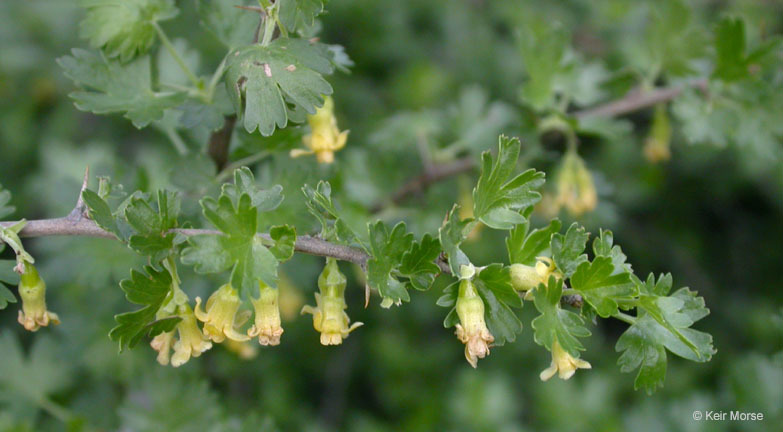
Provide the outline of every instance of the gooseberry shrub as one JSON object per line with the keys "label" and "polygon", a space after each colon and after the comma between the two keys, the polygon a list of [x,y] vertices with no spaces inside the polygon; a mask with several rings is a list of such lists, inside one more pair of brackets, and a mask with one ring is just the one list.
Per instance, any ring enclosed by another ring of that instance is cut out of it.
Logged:
{"label": "gooseberry shrub", "polygon": [[[752,135],[751,144],[762,155],[782,133],[774,113],[757,111],[771,91],[747,91],[758,86],[781,87],[781,76],[769,70],[781,46],[775,38],[749,45],[741,19],[725,18],[709,31],[692,25],[684,4],[669,2],[649,25],[650,50],[635,63],[640,89],[624,99],[630,108],[597,103],[606,100],[607,66],[590,63],[572,50],[566,30],[556,25],[531,25],[518,30],[515,39],[526,69],[518,106],[492,101],[477,87],[463,90],[456,105],[421,112],[402,112],[379,125],[366,143],[352,142],[347,126],[337,122],[341,97],[329,83],[333,75],[351,73],[350,53],[317,37],[326,1],[262,0],[255,4],[225,0],[203,0],[176,5],[174,0],[82,1],[86,13],[79,30],[87,44],[56,60],[76,89],[70,95],[77,109],[101,115],[123,115],[137,128],[151,128],[165,135],[187,164],[176,165],[182,179],[173,188],[154,191],[126,190],[106,177],[92,178],[87,174],[74,211],[62,219],[4,221],[0,227],[0,246],[13,249],[16,259],[2,261],[0,282],[18,286],[17,295],[0,283],[0,309],[19,301],[18,322],[32,332],[69,319],[67,310],[57,314],[46,307],[46,283],[20,238],[63,234],[101,237],[124,244],[147,260],[119,284],[130,304],[108,334],[121,350],[150,344],[162,365],[180,366],[220,344],[287,344],[280,314],[280,264],[301,253],[325,257],[314,299],[300,311],[311,316],[322,345],[339,345],[363,324],[350,319],[350,311],[363,306],[346,302],[346,289],[364,289],[365,307],[393,310],[419,300],[418,291],[443,289],[437,304],[443,307],[444,327],[453,328],[471,367],[520,335],[552,352],[551,366],[540,373],[540,379],[569,378],[579,369],[592,368],[583,341],[599,319],[616,319],[628,325],[615,344],[621,372],[635,373],[634,388],[652,392],[663,385],[669,353],[696,362],[708,362],[715,353],[711,336],[692,327],[709,313],[703,298],[689,288],[676,286],[671,274],[637,275],[609,229],[589,234],[577,219],[595,210],[599,199],[595,177],[579,153],[581,137],[613,133],[612,117],[632,110],[649,108],[654,112],[642,152],[652,164],[671,158],[672,123],[679,123],[687,140],[732,144],[745,141],[745,122],[751,118],[767,135]],[[343,202],[347,189],[385,180],[340,176],[343,164],[361,165],[369,158],[404,166],[417,151],[426,170],[395,193],[376,202]],[[461,175],[458,195],[439,200],[422,218],[443,220],[437,230],[421,230],[424,224],[386,211],[444,178]],[[202,30],[226,51],[208,74],[192,40],[168,38],[165,23],[178,16],[180,8],[193,8]],[[552,133],[563,139],[565,148],[549,175],[530,167],[536,159],[529,143]],[[488,230],[504,235],[508,260],[488,263],[472,256],[465,244],[498,240]],[[297,176],[269,178],[275,158],[296,158],[321,181],[296,184]],[[207,298],[194,297],[180,279],[181,267],[223,281]],[[229,151],[240,139],[262,143],[261,148],[234,158]],[[367,145],[365,160],[341,160],[341,149]],[[532,119],[534,133],[518,138],[500,132],[519,129],[520,118]],[[0,191],[0,218],[13,214],[9,191]],[[349,284],[342,262],[358,266],[361,284]],[[523,324],[518,311],[525,303],[537,312],[531,322]],[[658,82],[674,83],[664,97]],[[312,156],[320,166],[305,165]],[[477,179],[466,175],[478,167]],[[210,178],[203,188],[198,177]],[[570,223],[560,221],[562,209]]]}

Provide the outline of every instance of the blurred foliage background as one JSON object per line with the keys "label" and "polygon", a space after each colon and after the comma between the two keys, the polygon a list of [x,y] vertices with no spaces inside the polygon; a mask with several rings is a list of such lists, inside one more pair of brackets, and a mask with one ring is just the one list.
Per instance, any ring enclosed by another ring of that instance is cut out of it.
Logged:
{"label": "blurred foliage background", "polygon": [[[665,387],[652,396],[633,390],[633,376],[619,373],[614,344],[626,324],[599,320],[583,357],[594,365],[568,381],[541,382],[537,374],[549,365],[550,354],[533,343],[529,325],[533,307],[521,311],[526,327],[517,342],[497,349],[474,370],[464,361],[461,344],[441,324],[446,311],[434,305],[446,278],[398,309],[379,309],[376,299],[364,310],[361,271],[341,264],[350,279],[348,298],[351,318],[366,323],[339,347],[321,347],[309,317],[299,317],[301,305],[311,300],[323,259],[298,255],[282,267],[287,279],[281,291],[285,334],[279,347],[229,350],[220,345],[178,369],[158,366],[148,345],[120,354],[107,336],[115,314],[128,308],[117,283],[142,260],[118,242],[83,238],[49,238],[26,241],[48,283],[50,308],[60,314],[63,324],[28,335],[16,322],[16,306],[0,311],[0,430],[237,430],[486,430],[625,430],[654,431],[781,430],[783,423],[783,168],[781,143],[783,58],[778,51],[757,89],[758,96],[731,121],[699,114],[698,93],[686,92],[670,105],[671,160],[659,164],[648,162],[641,149],[651,126],[653,109],[581,125],[579,150],[596,179],[599,207],[578,219],[595,234],[599,227],[612,229],[638,274],[672,271],[676,287],[689,286],[703,295],[712,313],[696,327],[713,334],[718,354],[708,364],[696,364],[671,356]],[[332,0],[320,20],[322,41],[342,44],[355,64],[350,73],[331,76],[340,126],[351,131],[348,144],[331,167],[288,157],[286,149],[300,146],[302,131],[293,126],[268,139],[237,132],[231,144],[231,160],[266,157],[252,166],[263,184],[282,183],[287,200],[264,226],[283,221],[297,225],[299,233],[313,230],[298,188],[328,178],[339,201],[355,221],[365,221],[371,207],[422,170],[422,151],[437,163],[494,148],[498,133],[521,136],[526,163],[551,173],[564,150],[562,137],[540,134],[536,108],[523,86],[535,77],[526,69],[523,33],[543,28],[564,28],[572,70],[559,74],[557,87],[569,96],[564,105],[574,110],[618,98],[637,83],[668,85],[706,74],[703,64],[688,61],[711,49],[710,34],[720,16],[743,17],[750,45],[783,31],[783,4],[772,0],[700,0],[687,7],[673,2],[619,0],[536,2],[508,0],[355,1]],[[181,135],[190,152],[180,155],[160,127],[138,130],[118,115],[99,117],[76,110],[67,94],[74,89],[54,60],[87,43],[78,39],[78,23],[84,13],[74,2],[54,0],[0,2],[0,183],[13,193],[14,219],[64,216],[74,205],[86,164],[94,175],[109,175],[129,191],[174,188],[185,197],[184,213],[198,224],[197,198],[218,189],[214,168],[203,153],[208,134],[197,127]],[[477,177],[467,173],[439,183],[400,204],[387,206],[377,215],[387,221],[405,220],[416,233],[435,232],[453,202],[464,199]],[[221,59],[224,51],[199,25],[193,1],[178,1],[182,13],[165,27],[173,39],[187,38],[207,74]],[[484,229],[466,248],[477,263],[506,260],[502,235]],[[696,409],[762,412],[764,422],[694,422],[691,413]],[[221,281],[192,274],[183,266],[184,287],[192,297],[209,293]],[[549,48],[545,36],[533,48]]]}

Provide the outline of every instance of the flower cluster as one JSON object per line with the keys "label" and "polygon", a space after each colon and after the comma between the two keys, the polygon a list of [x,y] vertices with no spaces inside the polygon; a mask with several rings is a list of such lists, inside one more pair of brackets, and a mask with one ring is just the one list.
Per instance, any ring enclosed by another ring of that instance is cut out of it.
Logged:
{"label": "flower cluster", "polygon": [[320,339],[321,345],[339,345],[354,330],[364,324],[359,321],[351,325],[349,317],[345,311],[347,307],[345,300],[346,277],[340,271],[335,258],[327,258],[325,267],[319,277],[318,284],[320,293],[315,293],[316,307],[307,305],[302,308],[301,314],[310,313],[313,317],[313,326],[315,330],[321,333]]}

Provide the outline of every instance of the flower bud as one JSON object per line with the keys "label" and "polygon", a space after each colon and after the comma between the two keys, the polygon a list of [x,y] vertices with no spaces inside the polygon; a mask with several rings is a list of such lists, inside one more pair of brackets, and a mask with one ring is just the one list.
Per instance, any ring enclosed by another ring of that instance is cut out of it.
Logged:
{"label": "flower bud", "polygon": [[510,266],[510,271],[511,281],[513,288],[519,291],[528,291],[537,288],[542,283],[546,284],[550,275],[554,274],[558,278],[562,277],[549,257],[536,257],[537,261],[535,266],[529,266],[517,263]]}
{"label": "flower bud", "polygon": [[24,264],[24,270],[21,275],[18,289],[19,295],[22,300],[22,310],[19,311],[18,317],[18,321],[26,330],[34,332],[38,330],[41,326],[47,326],[50,322],[54,324],[59,324],[60,322],[58,315],[47,310],[45,297],[46,291],[46,285],[34,266],[30,262]]}
{"label": "flower bud", "polygon": [[573,150],[568,150],[563,158],[557,180],[557,187],[558,195],[557,200],[558,204],[565,207],[573,216],[578,216],[586,212],[592,211],[597,206],[597,192],[593,180],[592,175],[585,165],[583,159]]}
{"label": "flower bud", "polygon": [[264,346],[269,345],[279,345],[281,336],[284,331],[281,326],[280,309],[279,311],[278,296],[279,290],[271,287],[259,280],[259,290],[260,294],[259,298],[251,300],[255,310],[255,319],[254,324],[248,331],[248,336],[253,337],[258,336],[259,343]]}
{"label": "flower bud", "polygon": [[486,357],[490,352],[490,344],[494,341],[494,337],[489,331],[486,325],[484,316],[485,308],[483,301],[476,291],[472,282],[468,279],[464,279],[460,282],[456,308],[457,314],[461,322],[456,325],[456,334],[459,340],[465,344],[465,356],[468,362],[475,368],[477,367],[477,359]]}
{"label": "flower bud", "polygon": [[590,369],[591,365],[586,361],[572,356],[561,347],[557,339],[555,339],[552,345],[552,361],[550,367],[541,372],[540,377],[541,381],[546,381],[558,373],[560,379],[566,380],[573,376],[577,368]]}
{"label": "flower bud", "polygon": [[303,142],[308,149],[295,149],[290,152],[291,157],[297,157],[310,154],[315,154],[319,163],[332,163],[334,160],[334,153],[344,147],[346,143],[349,131],[339,131],[336,118],[334,115],[334,103],[332,97],[326,96],[322,107],[317,109],[315,114],[306,116],[311,129],[311,133],[303,137]]}
{"label": "flower bud", "polygon": [[321,333],[320,341],[322,345],[339,345],[349,334],[364,323],[358,322],[349,326],[350,320],[346,312],[347,306],[344,295],[347,279],[340,271],[335,258],[327,258],[325,267],[318,279],[319,293],[315,293],[316,307],[307,305],[302,308],[301,314],[309,313],[313,315],[313,327]]}
{"label": "flower bud", "polygon": [[236,325],[237,313],[241,303],[237,290],[232,287],[231,284],[225,284],[213,293],[206,302],[206,311],[201,311],[201,297],[196,297],[196,306],[194,311],[196,318],[204,323],[203,334],[216,343],[221,343],[227,338],[237,341],[244,341],[249,340],[249,336],[237,332],[235,328]]}

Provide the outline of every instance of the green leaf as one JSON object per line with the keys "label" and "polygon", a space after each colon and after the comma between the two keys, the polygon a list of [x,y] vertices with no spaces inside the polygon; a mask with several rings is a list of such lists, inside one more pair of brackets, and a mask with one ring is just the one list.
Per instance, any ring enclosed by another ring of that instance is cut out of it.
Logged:
{"label": "green leaf", "polygon": [[430,288],[435,278],[440,272],[440,267],[434,262],[438,258],[441,252],[440,241],[429,234],[425,234],[420,242],[414,242],[408,251],[403,254],[399,269],[400,274],[408,278],[411,286],[418,290],[426,290]]}
{"label": "green leaf", "polygon": [[322,227],[322,234],[324,238],[341,242],[348,243],[355,240],[359,240],[356,235],[341,218],[331,196],[331,185],[327,182],[320,180],[315,189],[307,185],[302,188],[303,193],[306,198],[306,204],[310,213],[319,220]]}
{"label": "green leaf", "polygon": [[651,273],[646,282],[642,283],[637,279],[637,286],[641,294],[637,306],[644,311],[639,313],[652,317],[660,326],[666,330],[664,344],[670,351],[689,360],[701,362],[709,361],[715,351],[712,345],[712,337],[708,334],[688,328],[696,321],[709,314],[709,310],[704,306],[704,300],[695,293],[686,288],[681,288],[670,296],[665,296],[671,289],[672,283],[671,274],[663,275],[656,282],[654,277]]}
{"label": "green leaf", "polygon": [[251,200],[251,205],[256,208],[258,212],[267,212],[275,209],[283,202],[282,186],[275,185],[268,189],[261,188],[256,182],[251,170],[247,167],[242,167],[234,171],[234,184],[224,184],[222,188],[222,193],[229,197],[234,205],[236,206],[242,193],[250,196]]}
{"label": "green leaf", "polygon": [[0,336],[0,371],[0,404],[7,410],[18,411],[10,407],[39,407],[43,401],[49,402],[50,395],[64,388],[71,382],[73,370],[71,364],[62,360],[61,345],[47,335],[41,335],[33,338],[32,346],[26,356],[13,331],[4,331]]}
{"label": "green leaf", "polygon": [[521,92],[523,100],[537,110],[542,110],[553,105],[555,93],[555,79],[563,67],[565,54],[569,44],[569,35],[561,25],[548,25],[537,23],[530,23],[519,30],[517,44],[524,64],[528,79],[524,84]]}
{"label": "green leaf", "polygon": [[324,103],[323,97],[332,93],[332,87],[321,75],[333,73],[334,67],[327,51],[304,40],[298,39],[278,38],[268,46],[252,45],[241,48],[229,57],[225,78],[227,89],[247,131],[252,132],[258,129],[263,136],[270,136],[277,127],[286,127],[289,117],[287,103],[293,104],[296,109],[301,109],[311,114]]}
{"label": "green leaf", "polygon": [[526,220],[520,213],[540,200],[542,195],[537,191],[544,183],[544,173],[530,169],[508,180],[515,170],[521,144],[517,138],[511,138],[501,135],[499,139],[499,147],[497,159],[494,163],[490,152],[483,152],[482,157],[482,172],[477,185],[473,192],[475,217],[489,227],[497,229],[511,229],[517,224],[522,223]]}
{"label": "green leaf", "polygon": [[163,117],[164,110],[178,106],[185,100],[185,94],[176,92],[154,92],[151,86],[150,60],[147,55],[124,65],[85,50],[73,49],[70,56],[61,57],[56,61],[64,69],[64,74],[77,84],[88,89],[72,92],[70,96],[78,109],[92,112],[96,114],[122,113],[138,128],[142,128]]}
{"label": "green leaf", "polygon": [[156,35],[155,23],[173,18],[179,13],[172,0],[81,0],[82,6],[87,9],[86,17],[80,24],[80,37],[88,39],[93,47],[102,49],[109,58],[118,57],[122,63],[132,59],[138,55],[146,53],[155,41]]}
{"label": "green leaf", "polygon": [[279,17],[285,27],[291,31],[300,28],[313,26],[316,17],[324,11],[324,0],[279,0]]}
{"label": "green leaf", "polygon": [[16,298],[12,292],[6,287],[0,283],[0,310],[5,309],[9,303],[15,303],[17,302]]}
{"label": "green leaf", "polygon": [[725,81],[733,81],[745,77],[748,73],[745,55],[746,44],[745,37],[744,21],[739,18],[725,17],[718,22],[715,29],[715,46],[716,54],[715,69],[712,75]]}
{"label": "green leaf", "polygon": [[613,274],[614,268],[611,257],[597,256],[592,263],[583,261],[571,277],[572,288],[581,294],[584,300],[592,306],[601,317],[606,318],[617,313],[618,309],[618,301],[625,300],[633,300],[637,293],[635,286],[631,280],[630,273],[623,273]]}
{"label": "green leaf", "polygon": [[270,252],[274,255],[277,260],[283,262],[293,257],[296,239],[296,232],[295,228],[288,225],[283,225],[281,226],[273,226],[270,230],[270,238],[274,241],[274,245],[270,248]]}
{"label": "green leaf", "polygon": [[396,305],[404,301],[409,301],[410,297],[404,283],[400,282],[391,272],[399,266],[405,253],[410,249],[413,242],[413,233],[406,233],[406,228],[403,222],[398,223],[390,232],[382,220],[373,224],[368,224],[370,249],[371,257],[367,263],[367,281],[371,288],[377,289],[382,298],[390,298]]}
{"label": "green leaf", "polygon": [[561,308],[560,303],[563,285],[563,281],[551,275],[547,285],[542,284],[535,290],[534,301],[535,307],[541,314],[530,323],[534,330],[534,341],[550,350],[553,343],[556,339],[562,348],[574,357],[579,357],[579,351],[584,350],[584,346],[577,338],[589,337],[592,333],[584,325],[584,320],[578,314]]}
{"label": "green leaf", "polygon": [[19,274],[14,271],[14,267],[16,266],[16,261],[12,259],[8,260],[0,260],[0,282],[2,282],[11,285],[17,285],[19,282]]}
{"label": "green leaf", "polygon": [[521,322],[512,308],[521,308],[523,303],[511,284],[509,269],[501,264],[495,263],[484,268],[474,280],[474,284],[485,305],[485,317],[489,330],[495,338],[494,345],[502,345],[506,342],[513,342],[517,334],[521,332],[523,327]]}
{"label": "green leaf", "polygon": [[528,234],[528,223],[520,224],[510,231],[509,235],[506,239],[506,243],[511,264],[517,263],[531,266],[535,265],[536,257],[541,256],[549,249],[552,235],[559,232],[561,227],[561,222],[557,219],[553,219],[546,227],[532,230]]}
{"label": "green leaf", "polygon": [[641,295],[639,301],[639,310],[635,321],[618,340],[615,349],[623,352],[618,361],[622,372],[630,372],[639,367],[634,388],[644,388],[649,394],[662,386],[666,371],[666,350],[686,359],[699,362],[708,362],[716,351],[712,344],[712,335],[688,328],[694,323],[709,314],[709,310],[704,307],[704,300],[695,293],[686,288],[682,288],[667,297],[672,285],[671,275],[662,275],[656,280],[651,273],[645,283],[635,279]]}
{"label": "green leaf", "polygon": [[235,7],[242,2],[234,0],[198,0],[196,4],[201,25],[209,31],[222,43],[229,48],[235,48],[253,43],[254,34],[259,22],[259,17],[252,12]]}
{"label": "green leaf", "polygon": [[15,211],[15,207],[10,204],[11,198],[11,194],[8,190],[4,190],[0,184],[0,219],[4,218],[11,214]]}
{"label": "green leaf", "polygon": [[128,223],[137,233],[129,237],[129,246],[140,254],[149,256],[153,262],[159,262],[170,254],[175,244],[176,234],[167,231],[177,227],[177,218],[180,208],[180,199],[177,193],[162,190],[157,193],[157,204],[155,209],[147,200],[137,197],[132,198],[125,208],[124,214]]}
{"label": "green leaf", "polygon": [[271,286],[276,286],[278,261],[274,254],[262,244],[261,238],[257,236],[257,209],[251,205],[251,197],[246,193],[242,193],[236,207],[228,195],[222,193],[218,201],[208,196],[200,201],[205,217],[225,235],[210,235],[192,236],[189,240],[190,245],[182,251],[182,263],[194,266],[197,273],[215,273],[231,269],[231,284],[243,293],[250,294],[257,292],[259,279]]}
{"label": "green leaf", "polygon": [[117,221],[108,204],[96,193],[89,189],[84,189],[82,192],[82,198],[85,204],[87,205],[90,218],[99,226],[103,229],[113,234],[119,239],[125,239],[117,225]]}
{"label": "green leaf", "polygon": [[108,333],[111,339],[118,342],[121,351],[125,348],[132,348],[146,335],[154,336],[165,331],[172,331],[181,318],[177,317],[171,317],[156,321],[156,313],[171,292],[172,277],[166,269],[158,270],[146,265],[144,273],[135,270],[131,270],[131,277],[120,282],[120,286],[125,293],[127,300],[134,304],[143,305],[144,307],[135,311],[119,314],[114,317],[118,324]]}
{"label": "green leaf", "polygon": [[632,269],[630,264],[625,262],[627,258],[618,245],[613,245],[613,235],[611,231],[605,230],[599,230],[599,236],[594,239],[593,244],[593,251],[596,256],[602,256],[611,258],[612,264],[614,268],[612,274],[627,273],[632,273]]}
{"label": "green leaf", "polygon": [[621,372],[628,373],[640,368],[634,383],[634,389],[644,388],[647,393],[651,394],[659,387],[663,387],[667,366],[667,360],[665,347],[659,343],[657,334],[659,326],[651,317],[646,316],[639,319],[620,336],[615,347],[616,351],[624,351],[618,360]]}
{"label": "green leaf", "polygon": [[551,240],[550,247],[553,259],[558,269],[568,278],[574,273],[580,264],[587,261],[587,256],[584,252],[589,235],[578,223],[574,222],[569,228],[565,235],[558,233],[552,235]]}
{"label": "green leaf", "polygon": [[468,219],[460,222],[459,215],[459,205],[455,204],[447,216],[446,220],[439,230],[439,237],[443,250],[447,257],[449,266],[452,274],[456,276],[460,274],[460,267],[464,265],[469,265],[470,261],[466,254],[460,248],[461,244],[472,230],[476,223],[473,219]]}

